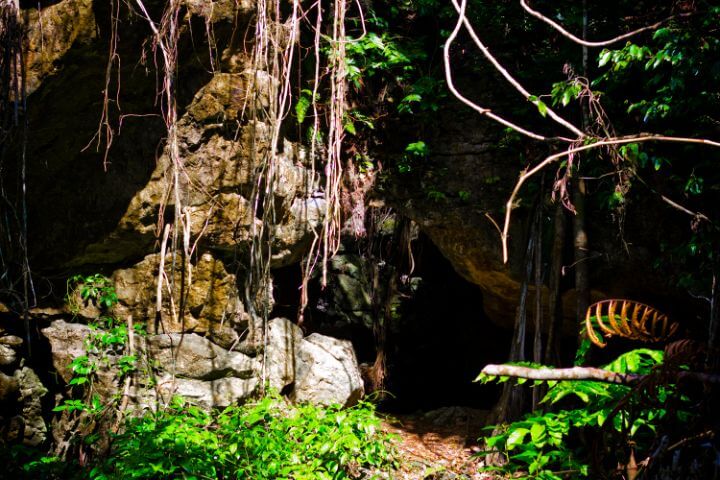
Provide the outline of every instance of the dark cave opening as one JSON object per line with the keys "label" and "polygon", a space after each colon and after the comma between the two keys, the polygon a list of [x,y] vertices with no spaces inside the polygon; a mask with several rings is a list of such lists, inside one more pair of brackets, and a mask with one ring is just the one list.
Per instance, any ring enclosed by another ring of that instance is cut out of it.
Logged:
{"label": "dark cave opening", "polygon": [[[419,410],[426,411],[449,406],[462,406],[483,409],[492,408],[502,390],[496,385],[484,385],[472,382],[485,364],[506,362],[512,332],[493,323],[484,313],[482,293],[477,285],[470,283],[457,273],[449,262],[427,236],[421,235],[412,243],[416,267],[407,283],[399,287],[393,317],[387,326],[385,347],[386,363],[385,395],[381,405],[382,409],[394,413],[407,413]],[[376,360],[377,344],[372,324],[376,315],[362,291],[369,284],[370,260],[358,249],[346,247],[332,264],[329,285],[323,290],[317,277],[310,284],[310,306],[306,311],[303,327],[306,334],[315,332],[353,341],[359,363],[369,366]],[[298,264],[273,270],[273,293],[275,302],[271,317],[282,316],[296,321],[301,273]]]}
{"label": "dark cave opening", "polygon": [[401,327],[388,335],[388,389],[392,395],[386,402],[386,408],[391,411],[404,412],[416,410],[429,410],[449,406],[463,406],[487,409],[494,405],[501,391],[496,385],[483,385],[473,382],[485,364],[505,362],[512,332],[494,324],[484,313],[482,293],[478,287],[461,277],[433,243],[425,236],[421,234],[414,247],[417,268],[412,275],[421,278],[417,289],[411,297],[405,299],[402,305]]}

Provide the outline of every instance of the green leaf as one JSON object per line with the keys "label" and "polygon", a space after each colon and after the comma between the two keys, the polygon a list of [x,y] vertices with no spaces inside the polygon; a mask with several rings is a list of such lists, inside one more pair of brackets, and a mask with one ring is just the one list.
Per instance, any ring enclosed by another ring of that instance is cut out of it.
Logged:
{"label": "green leaf", "polygon": [[547,115],[547,111],[548,109],[546,104],[540,100],[537,100],[536,105],[540,114],[544,117]]}
{"label": "green leaf", "polygon": [[529,429],[525,428],[517,428],[510,433],[507,439],[506,444],[506,450],[512,450],[522,443],[525,437],[530,431]]}
{"label": "green leaf", "polygon": [[533,443],[540,447],[542,447],[544,443],[544,440],[546,436],[546,426],[541,423],[534,423],[530,429],[531,439]]}
{"label": "green leaf", "polygon": [[302,124],[306,117],[307,112],[311,104],[311,97],[307,95],[301,95],[295,107],[295,111],[297,119],[298,124]]}
{"label": "green leaf", "polygon": [[344,125],[344,130],[352,135],[356,135],[357,133],[356,128],[354,122],[350,121],[346,121]]}
{"label": "green leaf", "polygon": [[612,51],[605,49],[600,53],[599,57],[598,66],[601,67],[605,66],[610,60],[612,53]]}

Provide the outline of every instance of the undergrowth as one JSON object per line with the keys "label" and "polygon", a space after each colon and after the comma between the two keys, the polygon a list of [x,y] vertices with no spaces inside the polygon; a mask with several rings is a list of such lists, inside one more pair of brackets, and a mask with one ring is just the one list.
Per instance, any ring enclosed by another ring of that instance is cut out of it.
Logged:
{"label": "undergrowth", "polygon": [[[653,382],[636,386],[619,385],[590,381],[532,381],[536,389],[545,384],[547,390],[540,408],[509,424],[486,427],[494,433],[485,438],[486,450],[482,453],[499,455],[502,461],[484,467],[484,471],[514,478],[545,480],[556,480],[600,477],[600,471],[611,472],[610,478],[636,478],[644,466],[640,461],[659,448],[660,439],[666,432],[690,427],[697,415],[690,399],[679,391],[676,384],[664,382],[660,378]],[[611,372],[649,375],[658,371],[663,362],[663,351],[641,348],[623,354],[602,368]],[[477,380],[482,382],[507,382],[509,378],[481,374]],[[538,368],[543,366],[524,362],[524,366]],[[521,384],[529,381],[521,378],[516,383]]]}
{"label": "undergrowth", "polygon": [[116,479],[249,479],[336,480],[358,478],[382,478],[380,473],[397,467],[392,437],[382,431],[372,403],[361,403],[353,408],[343,409],[337,406],[289,405],[277,396],[270,396],[250,405],[228,407],[222,411],[208,412],[187,403],[178,397],[167,408],[127,420],[121,433],[113,435],[110,451],[103,458],[69,462],[51,457],[33,456],[31,450],[18,448],[3,452],[5,464],[11,466],[10,478],[77,479],[105,480]]}

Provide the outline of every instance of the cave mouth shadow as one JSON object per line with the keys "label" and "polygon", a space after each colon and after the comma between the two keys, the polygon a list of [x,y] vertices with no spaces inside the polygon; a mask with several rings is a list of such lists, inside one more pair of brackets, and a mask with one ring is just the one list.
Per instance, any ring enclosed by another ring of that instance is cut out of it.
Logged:
{"label": "cave mouth shadow", "polygon": [[[399,301],[386,331],[385,356],[386,374],[384,386],[385,394],[379,394],[381,410],[394,414],[428,411],[451,406],[492,409],[502,390],[498,385],[485,385],[472,382],[487,363],[503,363],[507,358],[512,332],[493,323],[484,312],[482,293],[478,286],[468,281],[456,272],[451,264],[427,236],[422,234],[412,243],[416,266],[409,283],[400,288]],[[342,310],[348,305],[337,304],[336,290],[343,290],[334,275],[343,274],[347,283],[348,271],[372,270],[356,262],[369,260],[357,249],[347,248],[340,254],[347,257],[342,266],[330,273],[328,287],[323,290],[317,277],[311,280],[309,294],[310,300],[303,326],[306,335],[314,332],[352,341],[361,369],[367,374],[376,359],[376,342],[372,327],[367,324],[373,311]],[[297,315],[301,272],[298,265],[273,270],[275,304],[271,317],[282,316],[295,321]],[[372,380],[367,376],[366,387],[372,387]],[[359,283],[348,284],[359,289]]]}
{"label": "cave mouth shadow", "polygon": [[382,405],[384,410],[395,413],[406,413],[416,411],[427,411],[453,406],[488,409],[494,405],[501,391],[497,385],[485,385],[473,382],[485,364],[505,361],[512,333],[494,324],[484,313],[482,292],[477,285],[471,283],[456,272],[451,264],[427,236],[421,234],[414,249],[417,267],[413,275],[422,279],[414,295],[402,303],[400,326],[388,334],[388,351],[387,364],[388,376],[387,389],[391,393]]}

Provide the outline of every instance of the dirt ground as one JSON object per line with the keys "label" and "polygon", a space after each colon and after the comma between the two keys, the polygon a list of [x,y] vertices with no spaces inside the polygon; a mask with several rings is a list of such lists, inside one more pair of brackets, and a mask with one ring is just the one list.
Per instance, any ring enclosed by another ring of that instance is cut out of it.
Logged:
{"label": "dirt ground", "polygon": [[478,468],[482,466],[483,457],[476,454],[480,451],[477,439],[482,433],[487,411],[461,407],[448,407],[420,414],[404,415],[395,415],[385,419],[384,428],[389,432],[398,436],[398,447],[401,457],[401,468],[394,480],[492,480],[494,476],[478,472]]}

